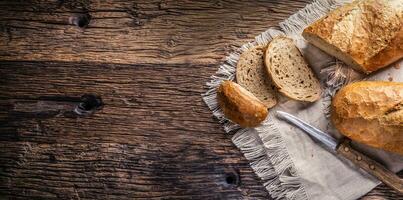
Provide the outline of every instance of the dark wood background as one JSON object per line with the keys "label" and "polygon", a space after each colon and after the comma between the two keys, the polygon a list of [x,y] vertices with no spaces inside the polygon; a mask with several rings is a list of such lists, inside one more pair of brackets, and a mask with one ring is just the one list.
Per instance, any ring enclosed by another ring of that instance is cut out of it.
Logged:
{"label": "dark wood background", "polygon": [[[78,1],[60,0],[7,0],[0,3],[0,199],[271,199],[246,161],[224,132],[202,101],[200,94],[205,90],[204,84],[231,50],[238,47],[269,27],[273,26],[307,4],[311,0],[283,1],[278,0],[250,1],[221,0],[211,1],[144,0],[140,1],[118,0],[110,1],[82,0]],[[403,199],[382,184],[363,199]]]}

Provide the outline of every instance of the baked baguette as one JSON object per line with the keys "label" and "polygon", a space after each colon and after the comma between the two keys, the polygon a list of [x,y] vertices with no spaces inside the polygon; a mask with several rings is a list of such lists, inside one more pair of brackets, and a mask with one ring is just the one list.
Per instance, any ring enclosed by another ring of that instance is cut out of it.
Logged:
{"label": "baked baguette", "polygon": [[302,34],[303,37],[315,46],[343,61],[354,68],[367,74],[382,68],[402,58],[403,56],[403,0],[359,0],[343,6],[331,12],[305,29]]}
{"label": "baked baguette", "polygon": [[334,97],[332,103],[332,109],[331,118],[334,125],[340,133],[351,139],[368,145],[374,147],[397,153],[403,155],[403,83],[375,81],[363,81],[350,84],[341,89]]}
{"label": "baked baguette", "polygon": [[268,111],[264,104],[251,93],[237,84],[233,82],[229,81],[223,81],[219,87],[217,91],[217,96],[218,102],[225,116],[232,121],[238,124],[242,127],[254,127],[260,124],[268,115]]}

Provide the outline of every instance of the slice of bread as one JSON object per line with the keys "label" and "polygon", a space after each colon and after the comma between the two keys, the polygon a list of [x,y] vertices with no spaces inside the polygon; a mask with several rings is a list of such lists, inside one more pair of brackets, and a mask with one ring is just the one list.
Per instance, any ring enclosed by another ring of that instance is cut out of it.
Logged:
{"label": "slice of bread", "polygon": [[295,45],[292,39],[284,37],[275,37],[269,44],[265,52],[265,57],[264,59],[267,71],[278,89],[283,95],[296,100],[309,102],[313,102],[319,99],[321,95],[321,88],[318,80],[306,62],[298,48]]}
{"label": "slice of bread", "polygon": [[245,88],[258,98],[268,109],[276,105],[277,101],[275,87],[272,82],[265,69],[263,56],[266,46],[256,46],[242,53],[239,60],[237,64],[236,77],[238,84]]}

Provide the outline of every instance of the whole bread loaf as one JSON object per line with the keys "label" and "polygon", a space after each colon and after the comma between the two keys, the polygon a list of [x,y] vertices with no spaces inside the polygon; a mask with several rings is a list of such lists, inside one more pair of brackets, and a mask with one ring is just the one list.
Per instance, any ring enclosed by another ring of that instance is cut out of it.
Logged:
{"label": "whole bread loaf", "polygon": [[375,81],[364,81],[350,84],[341,89],[334,97],[332,103],[332,114],[331,118],[334,125],[340,133],[351,139],[368,145],[374,147],[397,153],[403,155],[403,83]]}
{"label": "whole bread loaf", "polygon": [[356,69],[365,73],[370,73],[386,66],[402,58],[403,56],[403,0],[359,0],[343,6],[331,12],[305,29],[302,34],[304,38],[314,45],[326,52],[334,56]]}
{"label": "whole bread loaf", "polygon": [[217,97],[219,105],[223,112],[226,117],[232,121],[238,124],[242,127],[253,127],[257,126],[267,117],[268,113],[267,107],[258,99],[251,93],[239,85],[233,82],[229,81],[223,81],[217,90]]}

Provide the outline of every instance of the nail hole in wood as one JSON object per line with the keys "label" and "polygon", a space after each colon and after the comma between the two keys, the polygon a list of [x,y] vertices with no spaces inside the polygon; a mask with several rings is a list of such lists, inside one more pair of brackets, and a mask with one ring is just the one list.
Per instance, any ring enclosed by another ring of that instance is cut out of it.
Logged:
{"label": "nail hole in wood", "polygon": [[226,179],[227,184],[234,184],[235,181],[233,177],[231,176],[227,176]]}
{"label": "nail hole in wood", "polygon": [[57,0],[57,7],[59,8],[64,4],[65,0]]}
{"label": "nail hole in wood", "polygon": [[69,20],[70,24],[76,25],[77,26],[81,28],[83,28],[87,27],[91,20],[91,15],[87,13],[88,14],[78,14],[75,16],[70,17]]}
{"label": "nail hole in wood", "polygon": [[49,154],[49,161],[52,163],[56,163],[57,161],[56,157],[52,154]]}
{"label": "nail hole in wood", "polygon": [[96,110],[100,110],[103,106],[102,98],[92,94],[86,94],[81,97],[81,101],[77,106],[74,111],[76,114],[84,116],[94,113]]}
{"label": "nail hole in wood", "polygon": [[81,97],[81,99],[80,108],[87,111],[96,109],[102,106],[102,100],[101,98],[96,96],[92,94],[86,94]]}
{"label": "nail hole in wood", "polygon": [[225,178],[225,182],[230,185],[238,185],[239,183],[239,176],[237,174],[233,173],[230,173],[226,174]]}

